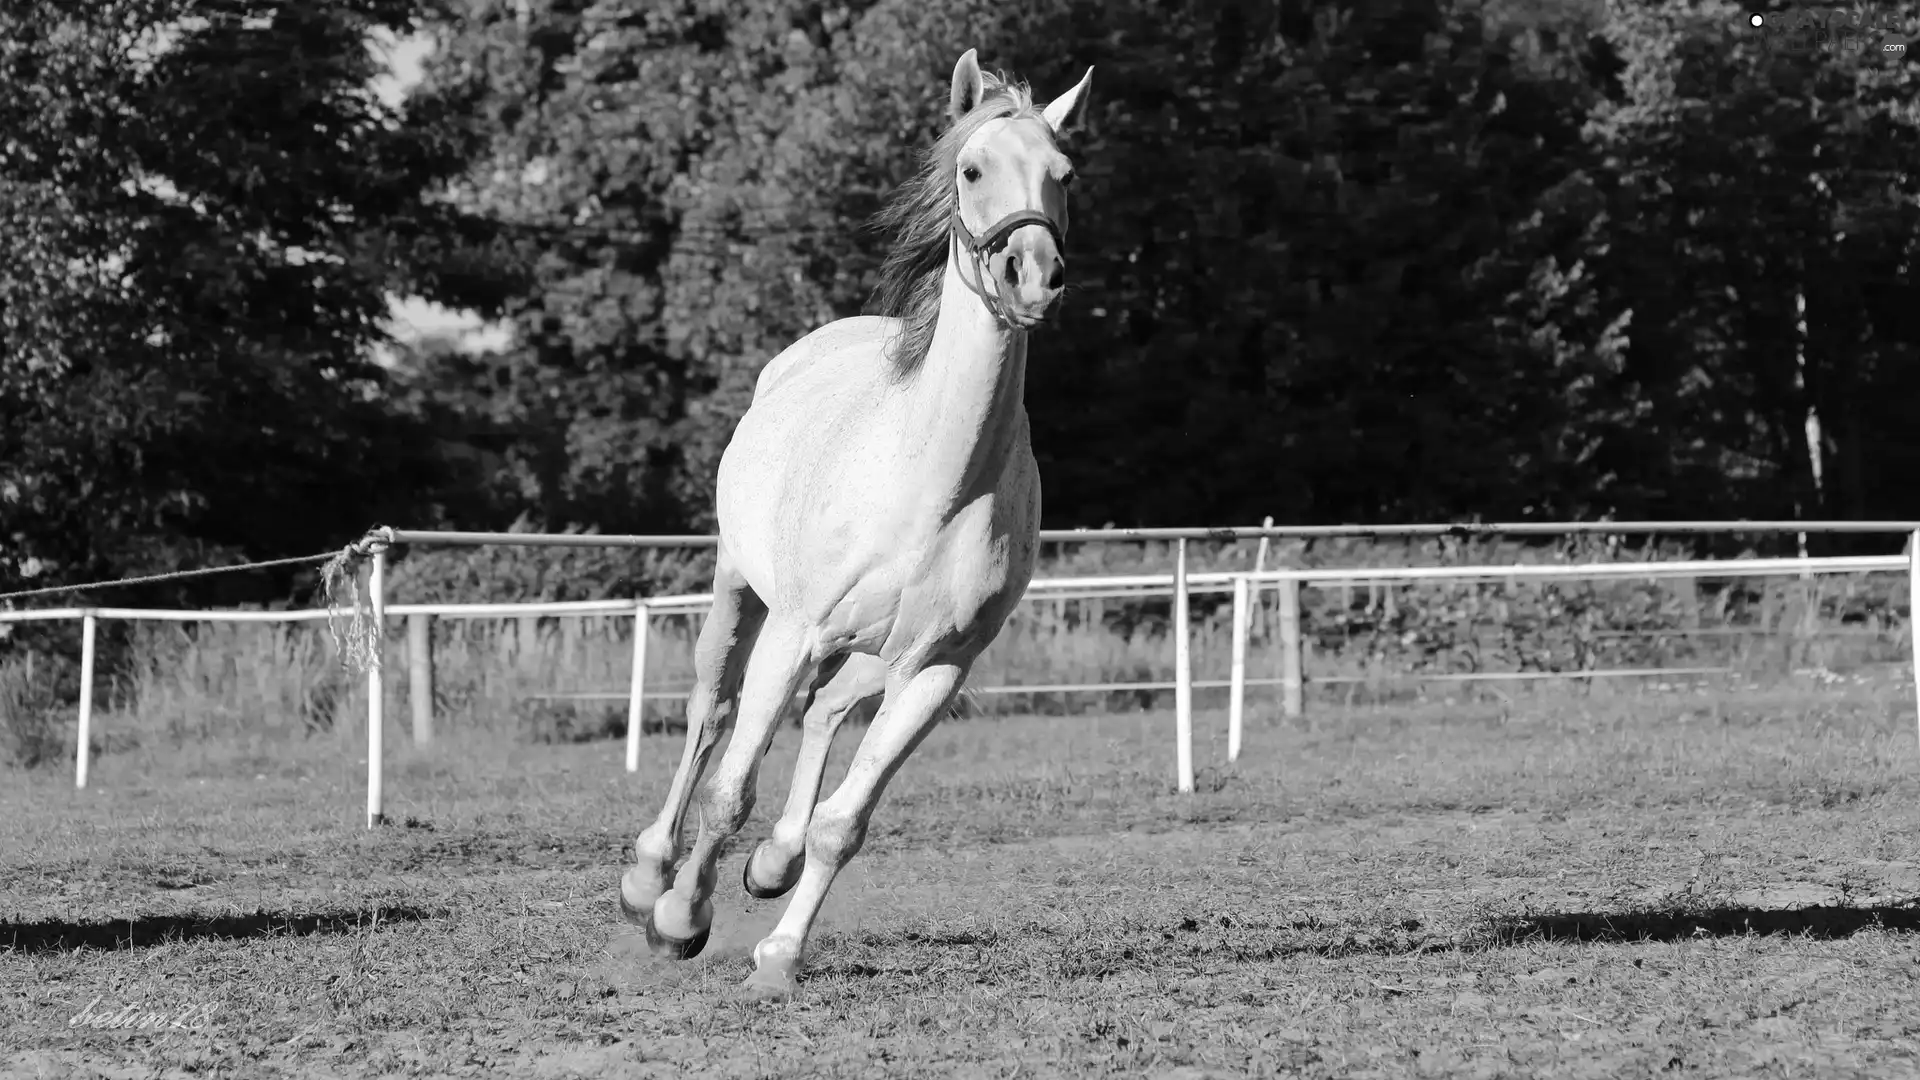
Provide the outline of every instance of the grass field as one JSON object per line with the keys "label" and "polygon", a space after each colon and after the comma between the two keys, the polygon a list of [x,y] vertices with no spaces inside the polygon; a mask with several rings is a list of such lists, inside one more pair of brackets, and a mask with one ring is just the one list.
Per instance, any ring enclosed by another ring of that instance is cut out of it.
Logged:
{"label": "grass field", "polygon": [[[401,750],[388,772],[390,828],[362,830],[362,764],[331,738],[102,759],[85,794],[60,769],[7,772],[0,793],[0,1073],[9,1076],[507,1075],[512,1076],[1906,1076],[1920,1069],[1920,949],[1920,784],[1911,688],[1891,679],[1684,694],[1536,694],[1501,709],[1469,703],[1320,711],[1302,722],[1255,716],[1240,765],[1225,767],[1221,716],[1199,715],[1200,793],[1174,794],[1168,714],[980,719],[947,724],[921,750],[883,802],[866,850],[838,883],[796,1002],[749,1006],[732,993],[781,902],[753,902],[737,888],[739,862],[778,809],[796,733],[783,731],[763,773],[760,809],[723,866],[713,944],[695,962],[659,963],[615,913],[615,885],[633,834],[657,808],[679,739],[650,739],[641,773],[624,774],[613,741],[534,746],[478,737]],[[164,1016],[182,1027],[125,1031],[72,1022],[85,1015]]]}

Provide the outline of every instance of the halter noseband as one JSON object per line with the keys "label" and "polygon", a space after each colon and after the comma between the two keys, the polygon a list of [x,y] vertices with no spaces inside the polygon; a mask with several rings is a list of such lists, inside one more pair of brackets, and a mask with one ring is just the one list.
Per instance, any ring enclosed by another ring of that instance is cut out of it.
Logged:
{"label": "halter noseband", "polygon": [[951,215],[952,232],[973,263],[976,279],[970,282],[965,272],[959,275],[963,283],[980,298],[997,321],[1009,327],[1014,326],[1005,298],[1001,294],[998,278],[989,272],[986,261],[1005,247],[1013,231],[1031,225],[1042,226],[1053,237],[1057,248],[1064,250],[1064,236],[1056,223],[1044,213],[1033,210],[1023,210],[1007,215],[983,234],[976,236],[965,224],[957,207]]}

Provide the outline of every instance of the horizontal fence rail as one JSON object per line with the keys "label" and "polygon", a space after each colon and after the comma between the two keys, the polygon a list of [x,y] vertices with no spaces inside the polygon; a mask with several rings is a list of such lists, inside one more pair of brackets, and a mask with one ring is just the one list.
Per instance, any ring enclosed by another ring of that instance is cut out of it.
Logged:
{"label": "horizontal fence rail", "polygon": [[[975,689],[984,694],[1173,689],[1175,696],[1176,777],[1180,791],[1193,791],[1191,696],[1193,689],[1229,689],[1228,759],[1236,760],[1240,751],[1246,686],[1280,686],[1283,715],[1300,716],[1304,689],[1299,592],[1303,588],[1443,581],[1726,579],[1767,575],[1907,572],[1912,612],[1920,612],[1920,521],[1671,521],[1667,522],[1491,523],[1042,530],[1041,540],[1055,543],[1173,541],[1176,561],[1171,574],[1110,575],[1035,580],[1026,597],[1069,600],[1173,595],[1173,681],[1007,685]],[[1273,539],[1748,533],[1906,533],[1905,555],[1639,562],[1288,569],[1187,573],[1188,541],[1262,540],[1260,566]],[[388,543],[370,548],[366,575],[375,642],[366,670],[368,699],[367,823],[383,821],[384,678],[379,654],[387,617],[405,618],[415,738],[425,743],[431,735],[430,618],[634,617],[632,684],[627,691],[535,695],[562,700],[628,699],[626,768],[638,769],[643,701],[684,696],[686,689],[650,690],[645,686],[647,631],[652,616],[695,615],[712,604],[711,593],[642,598],[518,603],[386,603],[387,545],[422,545],[694,548],[714,546],[716,537],[466,532],[382,529],[370,534]],[[0,623],[77,619],[83,625],[76,786],[86,787],[97,620],[259,623],[312,622],[340,615],[331,609],[190,611],[68,606],[60,609],[0,610]],[[1188,598],[1194,593],[1232,593],[1232,655],[1230,679],[1193,680]],[[1267,588],[1279,592],[1280,678],[1249,679],[1245,667],[1252,606]],[[1719,674],[1731,668],[1699,668],[1410,674],[1406,682]],[[1913,633],[1909,622],[1916,678],[1920,680],[1920,634]],[[1360,681],[1337,676],[1314,679],[1323,683]]]}
{"label": "horizontal fence rail", "polygon": [[1049,542],[1204,540],[1421,537],[1618,535],[1787,533],[1830,534],[1909,534],[1920,530],[1920,521],[1849,521],[1723,520],[1719,521],[1654,521],[1439,523],[1368,525],[1346,524],[1314,526],[1166,527],[1042,530],[1041,539]]}
{"label": "horizontal fence rail", "polygon": [[1907,556],[1858,556],[1851,557],[1678,561],[1594,564],[1520,564],[1497,566],[1384,567],[1355,569],[1285,570],[1230,572],[1231,576],[1259,584],[1291,580],[1310,585],[1382,583],[1416,581],[1491,582],[1531,579],[1593,580],[1683,578],[1729,578],[1791,574],[1827,574],[1905,571],[1909,566]]}
{"label": "horizontal fence rail", "polygon": [[[1317,676],[1310,681],[1320,684],[1475,681],[1525,681],[1551,679],[1584,679],[1631,676],[1694,676],[1736,673],[1737,667],[1705,667],[1648,669],[1630,668],[1532,672],[1417,673],[1398,676]],[[1178,688],[1176,680],[1092,683],[1014,684],[964,688],[968,694],[988,695],[1093,692],[1162,691]],[[631,696],[628,691],[568,691],[528,695],[538,700],[625,701]],[[691,692],[691,685],[645,692],[645,697],[656,700],[682,700]],[[1193,689],[1230,689],[1234,682],[1230,679],[1195,679],[1190,684]],[[1243,678],[1241,686],[1282,686],[1285,681],[1280,678]]]}
{"label": "horizontal fence rail", "polygon": [[[382,605],[387,617],[422,615],[447,618],[492,618],[615,615],[633,615],[637,605],[644,604],[655,614],[691,613],[712,606],[711,592],[630,599],[480,603],[396,603]],[[78,607],[34,610],[0,610],[0,623],[79,619],[85,616],[132,621],[288,623],[325,620],[342,612],[323,608],[274,610],[230,609],[174,610],[135,608]],[[1033,579],[1025,597],[1043,595],[1049,599],[1087,599],[1169,595],[1176,579],[1173,574]],[[1191,590],[1225,592],[1231,590],[1234,571],[1194,574],[1188,578]]]}
{"label": "horizontal fence rail", "polygon": [[[1787,574],[1826,574],[1901,571],[1908,568],[1908,556],[1852,556],[1814,559],[1790,558],[1684,562],[1528,564],[1447,567],[1371,567],[1194,573],[1185,577],[1189,593],[1230,592],[1239,578],[1270,585],[1287,579],[1314,586],[1355,586],[1411,581],[1497,581],[1548,578],[1591,580],[1682,577],[1720,579]],[[79,619],[84,616],[131,621],[269,623],[325,620],[340,613],[326,609],[251,610],[76,607],[33,610],[0,610],[0,623]],[[478,603],[397,603],[383,605],[389,617],[421,615],[454,619],[611,615],[631,615],[640,600],[606,599],[599,600]],[[1062,600],[1118,598],[1170,595],[1177,581],[1174,573],[1033,579],[1025,596]],[[712,606],[712,593],[654,596],[643,601],[656,614],[690,613]]]}
{"label": "horizontal fence rail", "polygon": [[[1652,521],[1536,522],[1289,526],[1181,527],[1042,529],[1038,538],[1044,543],[1278,539],[1474,536],[1522,536],[1787,533],[1826,534],[1910,534],[1920,530],[1920,521],[1851,521],[1725,520],[1721,521]],[[653,535],[524,533],[392,529],[383,533],[395,545],[611,547],[642,548],[701,548],[717,546],[717,534]]]}

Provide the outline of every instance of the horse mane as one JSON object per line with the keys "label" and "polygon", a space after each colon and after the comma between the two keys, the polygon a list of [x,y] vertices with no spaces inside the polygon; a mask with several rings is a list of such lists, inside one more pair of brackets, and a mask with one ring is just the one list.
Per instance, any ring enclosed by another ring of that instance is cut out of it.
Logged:
{"label": "horse mane", "polygon": [[1027,86],[984,71],[982,100],[946,130],[924,154],[920,172],[901,184],[873,221],[875,227],[894,236],[894,245],[883,263],[867,313],[901,319],[901,330],[888,341],[887,356],[898,375],[913,373],[927,356],[938,320],[943,277],[950,246],[952,216],[959,204],[954,176],[959,152],[983,125],[995,119],[1040,117]]}

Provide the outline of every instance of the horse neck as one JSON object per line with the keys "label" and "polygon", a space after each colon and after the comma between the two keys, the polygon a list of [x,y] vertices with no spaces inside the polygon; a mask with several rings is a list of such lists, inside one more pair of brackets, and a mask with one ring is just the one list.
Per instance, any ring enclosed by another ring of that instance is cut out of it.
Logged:
{"label": "horse neck", "polygon": [[963,503],[990,491],[1004,469],[1024,423],[1023,395],[1028,334],[1002,326],[960,276],[957,248],[950,243],[936,326],[925,357],[908,382],[909,416],[905,437],[927,494]]}

